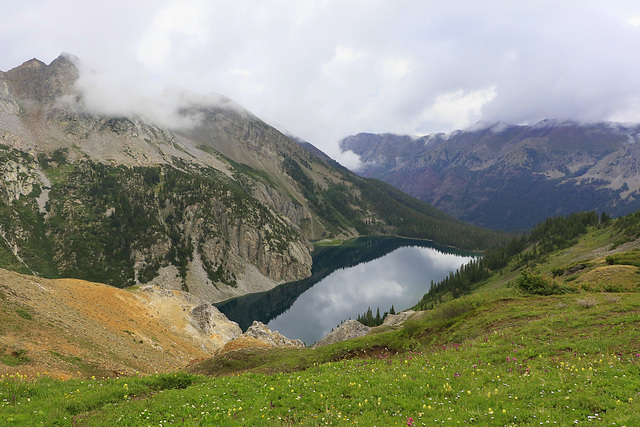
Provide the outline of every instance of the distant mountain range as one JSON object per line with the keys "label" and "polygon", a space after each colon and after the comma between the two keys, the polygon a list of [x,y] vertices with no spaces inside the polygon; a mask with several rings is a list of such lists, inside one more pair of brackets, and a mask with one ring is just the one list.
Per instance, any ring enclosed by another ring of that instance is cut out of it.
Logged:
{"label": "distant mountain range", "polygon": [[578,211],[605,211],[613,217],[640,210],[640,125],[626,125],[615,123],[600,123],[582,124],[569,121],[561,122],[546,120],[532,126],[522,126],[497,124],[480,129],[454,132],[450,134],[432,134],[419,138],[390,134],[373,134],[361,133],[341,140],[341,148],[358,154],[363,164],[357,172],[362,176],[377,178],[462,220],[483,227],[505,230],[519,230],[531,228],[548,217],[567,214]]}
{"label": "distant mountain range", "polygon": [[383,183],[359,177],[325,156],[314,154],[227,98],[220,96],[184,96],[176,103],[171,126],[139,115],[100,113],[88,105],[86,93],[79,88],[78,59],[64,54],[48,65],[35,58],[0,75],[0,267],[51,278],[74,277],[121,287],[150,282],[168,289],[184,289],[212,302],[273,288],[277,284],[310,276],[312,240],[327,238],[346,238],[369,234],[392,234],[429,239],[441,244],[480,249],[498,238],[496,234],[466,224]]}

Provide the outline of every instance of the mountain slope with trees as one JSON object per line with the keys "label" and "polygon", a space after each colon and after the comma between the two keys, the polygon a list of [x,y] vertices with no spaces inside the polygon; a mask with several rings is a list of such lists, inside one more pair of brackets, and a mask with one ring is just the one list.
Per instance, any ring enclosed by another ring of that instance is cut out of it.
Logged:
{"label": "mountain slope with trees", "polygon": [[272,288],[281,283],[310,276],[312,240],[331,237],[346,238],[369,234],[393,234],[434,240],[441,244],[480,249],[499,241],[502,236],[461,222],[382,183],[361,178],[331,160],[313,154],[224,96],[181,95],[174,105],[171,127],[139,115],[113,115],[97,112],[86,105],[84,93],[78,88],[78,59],[65,54],[47,65],[35,59],[0,75],[0,267],[51,278],[68,277],[97,281],[120,287],[152,282],[169,289],[186,290],[213,302]]}

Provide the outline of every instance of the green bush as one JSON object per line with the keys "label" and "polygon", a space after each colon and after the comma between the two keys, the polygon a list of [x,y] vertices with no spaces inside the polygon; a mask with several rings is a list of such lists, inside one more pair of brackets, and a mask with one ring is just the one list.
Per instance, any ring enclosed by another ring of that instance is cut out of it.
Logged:
{"label": "green bush", "polygon": [[605,261],[610,265],[630,265],[640,267],[640,251],[636,250],[628,252],[620,253],[607,256]]}
{"label": "green bush", "polygon": [[530,294],[543,295],[550,295],[563,293],[559,285],[554,281],[547,279],[540,275],[535,273],[529,269],[527,269],[522,271],[516,282],[516,287],[525,292]]}

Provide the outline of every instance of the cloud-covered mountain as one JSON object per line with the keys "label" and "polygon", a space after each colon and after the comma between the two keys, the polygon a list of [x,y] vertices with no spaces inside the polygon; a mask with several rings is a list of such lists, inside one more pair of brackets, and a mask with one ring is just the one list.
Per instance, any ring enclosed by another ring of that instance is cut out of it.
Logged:
{"label": "cloud-covered mountain", "polygon": [[358,134],[341,140],[341,148],[359,154],[362,165],[359,174],[380,179],[458,218],[476,225],[495,229],[512,230],[529,228],[548,217],[589,210],[604,211],[615,216],[638,210],[640,205],[640,125],[627,125],[616,123],[595,123],[587,124],[546,120],[532,126],[520,126],[499,124],[445,134],[433,134],[418,138],[389,134]]}
{"label": "cloud-covered mountain", "polygon": [[47,65],[36,58],[0,75],[0,267],[48,277],[73,277],[122,286],[152,282],[171,289],[185,289],[212,302],[271,288],[280,283],[300,279],[310,275],[312,240],[333,237],[345,238],[365,234],[395,234],[425,238],[460,247],[481,247],[492,234],[467,225],[384,184],[363,179],[325,157],[318,157],[226,97],[188,94],[173,90],[159,98],[154,108],[144,108],[150,103],[118,99],[96,97],[95,89],[87,91],[87,72],[72,55],[64,54]]}

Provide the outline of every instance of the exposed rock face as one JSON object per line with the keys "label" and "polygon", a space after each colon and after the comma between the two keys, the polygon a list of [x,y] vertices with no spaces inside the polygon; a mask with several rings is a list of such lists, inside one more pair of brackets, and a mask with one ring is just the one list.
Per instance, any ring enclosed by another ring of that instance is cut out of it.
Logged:
{"label": "exposed rock face", "polygon": [[292,340],[284,336],[277,331],[272,331],[263,323],[255,320],[253,323],[243,335],[249,337],[256,339],[275,347],[295,347],[302,348],[306,346],[300,339]]}
{"label": "exposed rock face", "polygon": [[154,311],[157,317],[164,320],[169,326],[182,334],[190,337],[198,342],[202,349],[211,354],[215,353],[227,343],[241,336],[242,331],[236,322],[230,320],[213,306],[205,301],[190,293],[176,290],[167,290],[151,285],[147,285],[140,288],[141,299],[148,305],[150,312]]}
{"label": "exposed rock face", "polygon": [[615,216],[630,213],[640,208],[640,126],[611,123],[582,124],[571,122],[544,121],[532,126],[517,126],[497,125],[479,130],[457,131],[450,134],[433,134],[418,138],[387,134],[358,134],[344,139],[341,143],[342,150],[351,150],[360,156],[364,166],[357,172],[364,176],[381,179],[401,190],[467,222],[486,227],[509,230],[530,228],[550,216],[565,215],[578,211],[604,211]]}
{"label": "exposed rock face", "polygon": [[190,313],[191,319],[198,330],[207,335],[216,335],[226,342],[230,341],[239,337],[243,333],[237,323],[231,321],[215,307],[208,303],[203,303],[192,309]]}
{"label": "exposed rock face", "polygon": [[[0,231],[4,242],[13,254],[18,271],[47,275],[79,277],[120,286],[142,283],[153,283],[171,289],[187,289],[212,302],[269,289],[283,282],[301,279],[310,275],[312,245],[305,239],[299,224],[311,221],[312,213],[278,189],[238,173],[217,152],[200,150],[192,140],[137,117],[115,117],[92,114],[84,108],[82,92],[74,85],[78,79],[77,58],[64,54],[48,65],[35,59],[0,75],[0,198],[6,207],[19,202],[22,209],[8,208],[5,214],[13,216]],[[127,235],[129,242],[89,245],[84,252],[77,251],[66,240],[86,227],[93,229],[91,236]],[[80,264],[113,270],[116,261],[103,249],[109,247],[128,254],[114,274],[86,274]],[[236,121],[259,120],[235,106],[235,112],[219,113],[227,127],[242,128]],[[45,235],[33,235],[33,224],[25,224],[20,214],[37,209],[45,218],[38,231]],[[236,145],[249,144],[248,153],[272,144],[249,131],[250,140],[244,141],[232,138]],[[135,215],[145,223],[127,229],[98,231],[122,223],[122,214]],[[101,180],[109,176],[114,178],[107,198],[102,198]],[[42,259],[34,260],[19,256],[22,251],[33,253]],[[102,211],[103,215],[86,217],[88,211]],[[225,130],[216,128],[215,136],[223,137]],[[211,136],[205,133],[199,135],[210,142]],[[261,153],[253,153],[251,158],[260,159]],[[279,159],[270,160],[274,170]],[[42,246],[53,256],[47,259]],[[175,189],[176,180],[185,184]]]}
{"label": "exposed rock face", "polygon": [[414,315],[416,312],[412,310],[408,310],[397,314],[388,314],[385,318],[383,324],[386,326],[392,327],[400,325],[405,321]]}
{"label": "exposed rock face", "polygon": [[364,336],[372,329],[355,320],[351,319],[345,321],[338,327],[332,331],[325,337],[313,345],[312,348],[315,348],[339,342]]}

